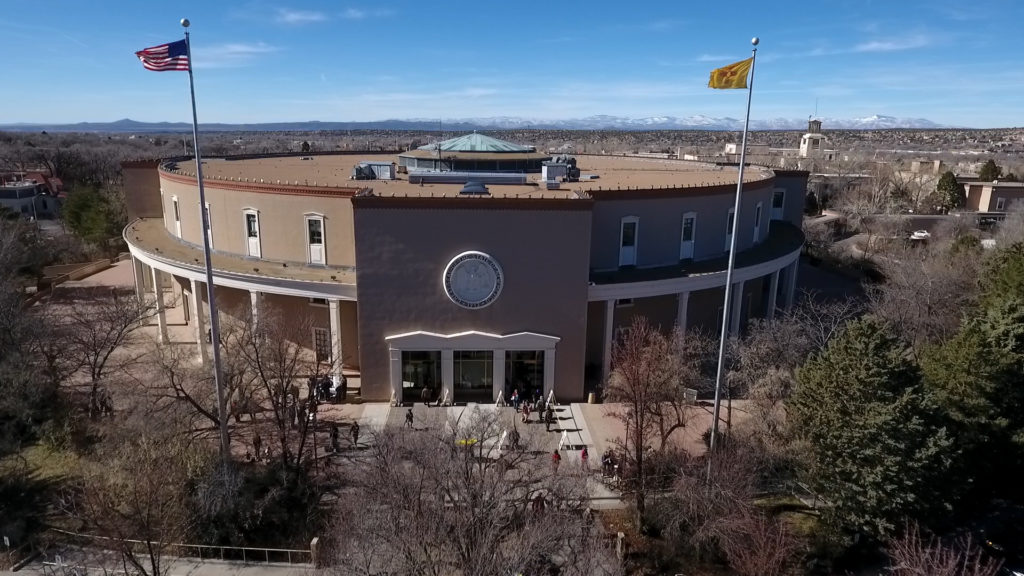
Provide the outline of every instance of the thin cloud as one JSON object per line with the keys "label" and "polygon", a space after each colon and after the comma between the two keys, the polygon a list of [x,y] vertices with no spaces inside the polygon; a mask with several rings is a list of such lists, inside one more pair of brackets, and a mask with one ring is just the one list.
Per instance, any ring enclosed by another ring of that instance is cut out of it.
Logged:
{"label": "thin cloud", "polygon": [[695,58],[695,62],[718,62],[731,60],[737,57],[734,55],[721,55],[705,54],[701,54]]}
{"label": "thin cloud", "polygon": [[243,67],[252,63],[260,56],[280,51],[277,47],[260,42],[258,43],[227,43],[218,45],[197,47],[193,52],[194,68],[226,68]]}
{"label": "thin cloud", "polygon": [[868,42],[859,44],[854,47],[853,51],[862,53],[869,52],[887,52],[900,51],[924,47],[930,44],[929,39],[923,35],[911,36],[913,37]]}
{"label": "thin cloud", "polygon": [[395,11],[391,9],[379,9],[369,10],[353,7],[349,7],[339,15],[342,18],[352,20],[360,20],[369,17],[385,17],[394,15]]}
{"label": "thin cloud", "polygon": [[299,25],[325,21],[327,17],[324,13],[315,11],[301,10],[294,10],[283,8],[277,8],[276,22],[292,25]]}

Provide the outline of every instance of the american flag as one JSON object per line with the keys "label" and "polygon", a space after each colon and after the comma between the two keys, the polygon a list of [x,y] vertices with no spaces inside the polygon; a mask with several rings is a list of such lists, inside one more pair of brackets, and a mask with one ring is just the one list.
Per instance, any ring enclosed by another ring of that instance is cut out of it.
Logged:
{"label": "american flag", "polygon": [[135,53],[147,70],[156,71],[189,71],[190,66],[186,42],[185,39],[157,46],[146,48]]}

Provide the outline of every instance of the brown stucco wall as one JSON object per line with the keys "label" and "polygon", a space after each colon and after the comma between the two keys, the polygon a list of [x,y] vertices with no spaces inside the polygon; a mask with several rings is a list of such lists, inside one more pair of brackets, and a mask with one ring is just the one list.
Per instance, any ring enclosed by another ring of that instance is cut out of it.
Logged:
{"label": "brown stucco wall", "polygon": [[[556,347],[555,392],[560,399],[582,399],[583,389],[590,231],[590,210],[570,209],[490,209],[477,200],[467,199],[465,208],[428,209],[414,206],[402,208],[397,198],[395,203],[368,201],[374,207],[361,207],[358,198],[354,199],[358,296],[358,324],[363,392],[370,399],[387,399],[390,395],[387,336],[421,330],[447,334],[475,330],[505,335],[526,330],[562,338]],[[451,259],[466,250],[478,250],[492,255],[504,270],[505,283],[500,297],[491,306],[476,310],[463,309],[448,300],[442,285],[442,272]]]}
{"label": "brown stucco wall", "polygon": [[[595,200],[591,249],[591,267],[598,270],[613,269],[619,267],[620,232],[622,217],[639,216],[637,247],[637,267],[647,267],[669,265],[679,261],[683,214],[696,212],[694,259],[699,260],[721,256],[725,251],[725,239],[729,210],[734,206],[735,194],[693,195],[692,190],[689,195],[675,197],[605,200]],[[737,239],[739,251],[752,247],[756,204],[761,201],[763,208],[759,237],[761,241],[768,233],[770,216],[772,187],[769,180],[763,183],[750,183],[750,189],[745,190],[741,207]]]}
{"label": "brown stucco wall", "polygon": [[[276,194],[222,187],[219,181],[210,181],[205,184],[206,199],[209,204],[214,250],[243,255],[247,254],[243,209],[253,208],[259,212],[262,259],[307,263],[305,213],[323,213],[327,266],[354,266],[355,256],[351,200],[347,197],[330,197],[295,194]],[[163,189],[164,224],[173,236],[175,229],[173,217],[172,196],[178,197],[183,239],[197,245],[202,244],[198,189],[193,182],[183,182],[161,172],[161,185]]]}
{"label": "brown stucco wall", "polygon": [[140,162],[126,163],[122,164],[122,173],[127,215],[129,222],[138,218],[161,217],[160,181],[155,161],[150,163]]}

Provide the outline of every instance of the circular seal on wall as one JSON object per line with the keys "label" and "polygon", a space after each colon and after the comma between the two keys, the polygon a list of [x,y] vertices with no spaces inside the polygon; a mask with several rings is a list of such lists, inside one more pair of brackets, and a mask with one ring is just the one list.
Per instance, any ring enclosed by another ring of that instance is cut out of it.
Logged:
{"label": "circular seal on wall", "polygon": [[443,284],[446,294],[453,303],[468,309],[477,309],[485,307],[494,302],[500,294],[504,281],[502,269],[490,255],[477,251],[466,251],[454,257],[445,268],[443,276]]}

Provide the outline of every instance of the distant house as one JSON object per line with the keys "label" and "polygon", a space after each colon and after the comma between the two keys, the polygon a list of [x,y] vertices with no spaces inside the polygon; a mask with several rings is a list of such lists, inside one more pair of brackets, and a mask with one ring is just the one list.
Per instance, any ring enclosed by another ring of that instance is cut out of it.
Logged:
{"label": "distant house", "polygon": [[981,212],[1006,212],[1011,205],[1017,202],[1024,201],[1024,182],[1002,182],[998,181],[984,182],[975,177],[959,177],[958,182],[964,185],[966,194],[966,209]]}

